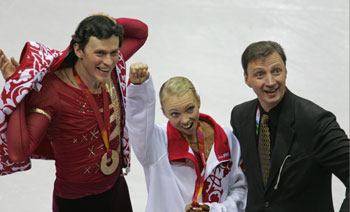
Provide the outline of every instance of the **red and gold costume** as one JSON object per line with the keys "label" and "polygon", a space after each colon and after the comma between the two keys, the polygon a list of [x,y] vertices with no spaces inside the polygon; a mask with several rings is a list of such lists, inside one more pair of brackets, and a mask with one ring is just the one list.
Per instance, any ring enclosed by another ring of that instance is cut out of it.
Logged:
{"label": "red and gold costume", "polygon": [[[28,42],[23,50],[19,67],[13,75],[6,81],[4,89],[1,95],[0,110],[0,175],[26,170],[30,168],[30,157],[34,158],[55,159],[56,169],[56,179],[53,193],[60,197],[70,199],[74,199],[101,193],[111,189],[121,173],[121,167],[128,169],[130,165],[130,149],[128,143],[127,130],[125,126],[125,118],[126,70],[125,61],[133,55],[146,41],[148,33],[147,25],[137,20],[121,18],[116,19],[117,23],[123,25],[124,31],[123,45],[119,53],[119,59],[110,81],[106,83],[110,116],[110,134],[109,139],[110,149],[115,150],[119,153],[119,164],[117,170],[110,175],[104,175],[100,169],[100,161],[106,150],[94,112],[81,89],[70,86],[60,79],[54,72],[67,66],[64,61],[68,51],[67,49],[62,52],[48,48],[38,43]],[[12,148],[22,148],[23,154],[10,156],[16,158],[27,158],[22,162],[12,162],[9,157]],[[103,94],[92,94],[103,117]]]}

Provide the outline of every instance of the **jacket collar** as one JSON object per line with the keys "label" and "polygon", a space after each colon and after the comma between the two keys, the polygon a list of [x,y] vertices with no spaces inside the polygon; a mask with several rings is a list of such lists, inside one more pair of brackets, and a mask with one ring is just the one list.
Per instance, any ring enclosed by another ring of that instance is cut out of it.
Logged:
{"label": "jacket collar", "polygon": [[[196,168],[196,172],[199,171],[198,163],[194,154],[192,150],[185,139],[177,129],[168,121],[167,128],[168,145],[169,161],[185,159],[189,159],[195,164]],[[200,120],[205,122],[209,124],[214,127],[215,134],[214,135],[214,143],[211,151],[212,153],[214,148],[215,157],[217,161],[222,162],[227,160],[231,158],[230,148],[227,137],[223,129],[209,116],[201,113],[199,119]],[[211,160],[211,153],[208,159]]]}

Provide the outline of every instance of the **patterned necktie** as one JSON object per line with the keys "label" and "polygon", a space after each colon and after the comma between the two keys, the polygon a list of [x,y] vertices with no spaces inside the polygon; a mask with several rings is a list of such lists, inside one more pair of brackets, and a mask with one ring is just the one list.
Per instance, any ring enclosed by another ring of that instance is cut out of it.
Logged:
{"label": "patterned necktie", "polygon": [[262,174],[264,185],[266,188],[267,181],[269,176],[270,168],[270,133],[268,125],[268,116],[267,114],[263,114],[260,123],[260,128],[258,146],[259,155]]}

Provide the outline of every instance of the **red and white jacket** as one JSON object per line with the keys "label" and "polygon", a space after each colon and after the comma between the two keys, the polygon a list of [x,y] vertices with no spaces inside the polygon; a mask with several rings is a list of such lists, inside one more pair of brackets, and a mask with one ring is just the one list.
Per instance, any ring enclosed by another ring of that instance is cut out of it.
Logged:
{"label": "red and white jacket", "polygon": [[[127,89],[126,108],[126,124],[128,128],[130,142],[137,157],[144,169],[148,193],[148,198],[146,212],[180,211],[184,211],[187,204],[191,203],[197,177],[196,172],[196,162],[194,153],[191,148],[171,124],[159,125],[155,124],[155,107],[156,99],[152,80],[151,78],[140,85],[130,84]],[[205,178],[203,191],[199,201],[207,203],[210,207],[210,212],[227,212],[245,211],[247,192],[247,185],[245,177],[239,165],[240,155],[240,149],[238,141],[231,131],[227,128],[219,126],[212,118],[204,114],[200,114],[200,119],[214,126],[215,132],[215,140],[207,161],[207,166],[205,172]]]}

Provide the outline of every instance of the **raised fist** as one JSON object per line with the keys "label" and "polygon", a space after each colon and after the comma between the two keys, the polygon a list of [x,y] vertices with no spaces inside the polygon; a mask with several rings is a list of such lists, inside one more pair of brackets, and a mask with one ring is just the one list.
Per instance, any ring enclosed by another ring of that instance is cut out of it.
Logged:
{"label": "raised fist", "polygon": [[148,71],[148,65],[143,63],[135,63],[130,66],[129,79],[131,83],[136,84],[141,84],[147,80],[149,78],[150,74]]}

